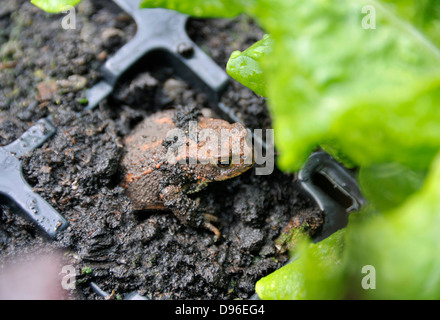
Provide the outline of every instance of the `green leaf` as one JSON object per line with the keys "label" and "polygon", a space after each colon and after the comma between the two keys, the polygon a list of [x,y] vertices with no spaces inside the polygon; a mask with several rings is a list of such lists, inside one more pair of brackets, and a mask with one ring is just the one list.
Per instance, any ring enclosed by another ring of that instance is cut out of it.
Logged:
{"label": "green leaf", "polygon": [[[263,26],[274,38],[274,50],[262,63],[268,85],[267,92],[271,107],[277,147],[280,154],[279,165],[286,170],[298,170],[311,151],[318,145],[328,143],[359,165],[369,165],[386,162],[400,162],[412,168],[426,168],[440,146],[440,110],[437,106],[440,101],[440,53],[429,40],[377,1],[348,0],[328,1],[321,0],[301,1],[271,1],[261,0],[255,12]],[[365,17],[361,10],[367,5],[373,5],[376,9],[376,29],[362,29],[362,22]]]}
{"label": "green leaf", "polygon": [[363,195],[381,211],[385,212],[401,205],[405,202],[407,198],[417,191],[422,187],[426,174],[424,171],[417,171],[411,170],[397,163],[388,163],[384,164],[380,164],[369,167],[361,167],[359,173],[359,180],[362,190]]}
{"label": "green leaf", "polygon": [[259,41],[243,52],[235,51],[232,53],[227,65],[227,71],[229,75],[258,94],[264,96],[265,96],[265,90],[267,85],[261,65],[261,60],[272,51],[273,45],[273,40],[269,35],[265,35],[263,39]]}
{"label": "green leaf", "polygon": [[411,22],[413,26],[422,32],[438,47],[440,44],[440,8],[437,0],[421,0],[417,1],[409,0],[384,0],[384,2],[390,5],[401,18]]}
{"label": "green leaf", "polygon": [[[261,299],[337,299],[349,297],[360,299],[440,299],[440,293],[440,218],[440,153],[439,153],[422,188],[411,195],[403,205],[388,212],[384,215],[365,210],[360,213],[352,214],[348,226],[317,244],[301,243],[298,259],[257,282],[256,290]],[[362,288],[364,277],[369,276],[363,272],[366,265],[374,268],[374,277],[375,289]],[[400,168],[394,171],[405,171]]]}
{"label": "green leaf", "polygon": [[175,0],[144,0],[141,4],[141,8],[156,8],[160,7],[178,11],[196,17],[233,17],[239,14],[243,11],[243,7],[241,1],[225,0],[193,0],[189,1]]}
{"label": "green leaf", "polygon": [[[404,205],[386,214],[365,218],[361,216],[350,222],[347,232],[346,240],[347,256],[347,268],[351,270],[353,289],[358,297],[380,299],[440,299],[440,293],[440,168],[440,153],[435,161],[423,187],[406,201]],[[364,265],[372,265],[376,271],[376,290],[363,290],[360,285],[363,275],[360,271]]]}
{"label": "green leaf", "polygon": [[277,300],[306,299],[333,299],[343,297],[345,286],[343,280],[343,268],[341,264],[345,230],[340,230],[321,242],[314,244],[306,241],[299,245],[299,258],[258,281],[256,285],[256,292],[261,299],[268,300],[279,299]]}
{"label": "green leaf", "polygon": [[59,13],[65,11],[71,7],[72,7],[79,3],[82,0],[31,0],[31,3],[35,5],[43,10],[47,12],[54,13]]}

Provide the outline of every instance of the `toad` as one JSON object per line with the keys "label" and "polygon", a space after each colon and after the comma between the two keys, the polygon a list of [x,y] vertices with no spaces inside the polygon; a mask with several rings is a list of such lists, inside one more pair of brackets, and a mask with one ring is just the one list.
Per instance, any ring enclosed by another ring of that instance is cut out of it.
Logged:
{"label": "toad", "polygon": [[127,196],[131,199],[134,209],[138,211],[151,210],[171,210],[178,219],[186,226],[198,228],[205,228],[213,232],[218,240],[221,232],[214,225],[218,218],[199,208],[200,198],[192,199],[190,195],[199,192],[212,182],[225,180],[238,176],[252,167],[253,163],[252,151],[250,139],[250,132],[240,123],[231,124],[225,120],[213,118],[209,111],[204,109],[198,117],[183,124],[175,119],[177,110],[169,110],[157,112],[146,118],[134,128],[133,133],[124,139],[125,149],[121,164],[123,176],[122,184],[126,191]]}

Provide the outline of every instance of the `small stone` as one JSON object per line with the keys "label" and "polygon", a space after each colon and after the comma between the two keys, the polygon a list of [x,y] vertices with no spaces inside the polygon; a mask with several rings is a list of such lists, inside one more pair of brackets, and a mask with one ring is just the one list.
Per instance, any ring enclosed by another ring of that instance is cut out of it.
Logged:
{"label": "small stone", "polygon": [[77,91],[81,90],[85,88],[87,83],[87,78],[84,77],[79,75],[72,75],[65,79],[59,80],[56,82],[58,86],[65,89],[69,89],[73,91]]}
{"label": "small stone", "polygon": [[121,44],[123,40],[125,35],[123,31],[119,29],[115,28],[107,28],[102,32],[101,37],[101,39],[105,48],[112,48]]}
{"label": "small stone", "polygon": [[181,55],[186,58],[189,58],[193,56],[194,52],[194,47],[191,43],[187,42],[182,42],[178,45],[177,50],[177,52]]}
{"label": "small stone", "polygon": [[98,54],[97,59],[101,61],[102,61],[106,59],[108,54],[107,53],[106,51],[102,51]]}
{"label": "small stone", "polygon": [[41,172],[47,174],[51,173],[52,169],[51,167],[47,166],[42,166],[40,170]]}
{"label": "small stone", "polygon": [[41,102],[45,101],[49,101],[53,99],[57,90],[57,85],[54,81],[50,81],[48,82],[42,82],[38,84],[37,85],[38,94],[37,99]]}
{"label": "small stone", "polygon": [[186,84],[182,81],[176,79],[170,78],[164,83],[163,88],[164,92],[166,96],[173,100],[178,100],[181,95],[182,95],[187,88]]}

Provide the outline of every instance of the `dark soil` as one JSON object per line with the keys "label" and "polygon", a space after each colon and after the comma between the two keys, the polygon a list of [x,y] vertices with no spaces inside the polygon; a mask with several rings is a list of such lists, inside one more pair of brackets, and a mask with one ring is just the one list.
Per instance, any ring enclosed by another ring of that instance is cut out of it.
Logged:
{"label": "dark soil", "polygon": [[[209,107],[205,94],[174,75],[172,68],[160,65],[149,65],[118,84],[117,90],[94,110],[76,116],[84,106],[85,90],[100,80],[100,65],[135,34],[137,28],[131,18],[110,1],[83,1],[77,8],[77,30],[64,30],[61,26],[62,15],[49,15],[30,4],[28,0],[3,0],[0,9],[0,145],[5,145],[15,140],[36,121],[52,113],[58,132],[41,147],[26,155],[23,160],[24,175],[33,188],[69,221],[70,225],[54,242],[42,237],[32,225],[0,202],[0,268],[18,256],[62,249],[65,263],[73,265],[77,272],[77,288],[69,293],[72,299],[102,299],[89,288],[92,281],[108,292],[115,290],[115,298],[134,291],[153,299],[247,299],[253,294],[256,281],[280,267],[288,260],[287,254],[277,251],[274,242],[290,220],[307,221],[315,232],[322,222],[319,210],[300,194],[293,174],[285,174],[277,170],[269,176],[256,176],[253,169],[236,179],[212,184],[197,195],[209,211],[218,216],[222,238],[215,243],[212,232],[183,227],[172,214],[167,212],[135,213],[120,184],[119,162],[123,151],[122,140],[139,121],[156,110],[186,106]],[[224,68],[231,51],[245,49],[264,34],[245,16],[230,20],[190,20],[187,31],[195,42]],[[233,80],[221,99],[223,103],[236,110],[250,128],[270,128],[270,119],[265,100]]]}

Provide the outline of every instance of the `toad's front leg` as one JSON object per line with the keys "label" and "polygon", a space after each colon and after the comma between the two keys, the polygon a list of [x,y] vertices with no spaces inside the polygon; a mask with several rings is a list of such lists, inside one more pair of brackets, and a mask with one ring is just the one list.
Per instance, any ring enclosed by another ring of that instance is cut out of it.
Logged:
{"label": "toad's front leg", "polygon": [[200,199],[193,200],[184,193],[178,186],[171,185],[164,188],[160,194],[165,206],[171,210],[174,214],[184,225],[197,228],[202,227],[209,230],[215,234],[216,240],[220,238],[221,234],[217,227],[212,224],[218,221],[217,217],[210,214],[202,213],[200,209],[199,210]]}

